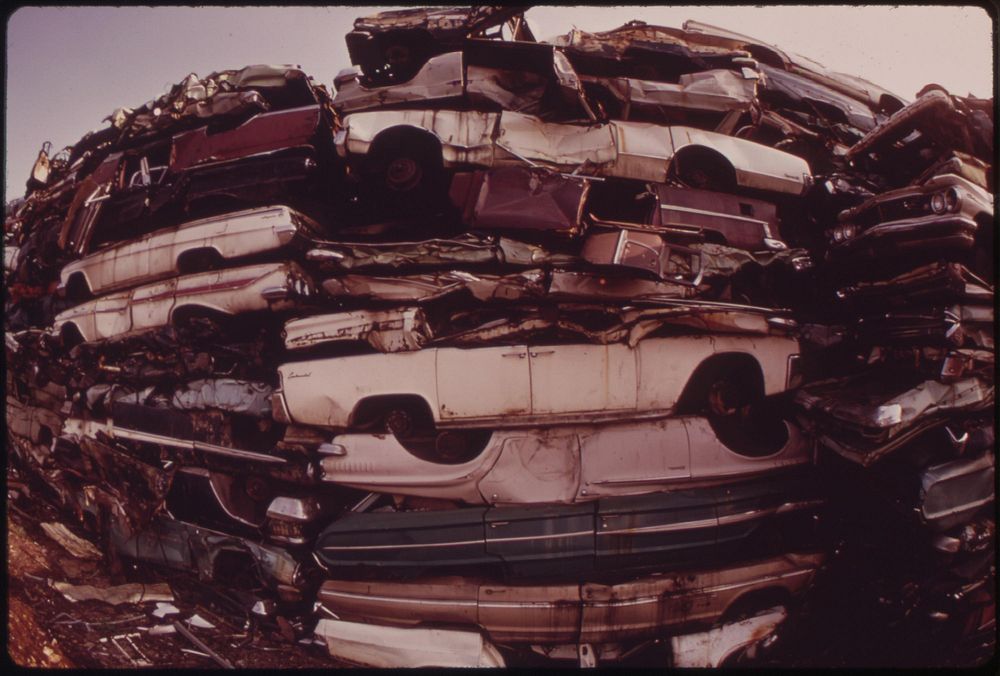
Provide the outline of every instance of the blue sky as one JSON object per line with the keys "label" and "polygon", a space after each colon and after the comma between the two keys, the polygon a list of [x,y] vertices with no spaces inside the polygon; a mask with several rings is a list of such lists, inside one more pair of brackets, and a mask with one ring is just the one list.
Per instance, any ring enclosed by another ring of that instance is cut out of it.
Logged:
{"label": "blue sky", "polygon": [[[23,194],[24,183],[41,143],[51,140],[54,151],[76,142],[86,132],[103,126],[102,119],[119,106],[135,107],[153,98],[193,71],[202,77],[213,71],[259,63],[297,64],[332,91],[332,80],[339,70],[350,66],[343,38],[355,19],[390,7],[253,7],[23,7],[9,16],[7,25],[5,147],[5,201]],[[991,44],[992,25],[988,14],[979,7],[941,6],[669,7],[540,7],[531,8],[526,16],[537,37],[548,38],[576,27],[592,31],[611,29],[633,19],[675,27],[689,18],[737,31],[818,61],[833,70],[859,75],[909,99],[927,82],[935,82],[960,95],[992,96],[994,49]]]}

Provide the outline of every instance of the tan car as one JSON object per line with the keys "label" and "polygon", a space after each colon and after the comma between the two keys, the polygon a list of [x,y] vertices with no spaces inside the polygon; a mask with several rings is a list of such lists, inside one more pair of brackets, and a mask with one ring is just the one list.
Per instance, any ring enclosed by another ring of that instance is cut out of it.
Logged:
{"label": "tan car", "polygon": [[81,341],[88,342],[126,336],[145,330],[179,323],[191,314],[232,316],[245,312],[283,308],[293,304],[295,295],[310,296],[314,290],[309,277],[294,263],[270,263],[182,276],[96,299],[74,307],[57,315],[54,324],[49,330],[50,334],[61,337],[65,345]]}
{"label": "tan car", "polygon": [[336,140],[338,154],[349,159],[367,158],[368,169],[378,174],[390,190],[405,192],[433,184],[435,171],[467,165],[489,167],[509,165],[542,167],[579,174],[663,183],[674,176],[692,186],[728,190],[746,188],[797,195],[803,194],[813,182],[807,162],[797,156],[751,141],[691,127],[616,121],[597,124],[565,124],[545,122],[536,117],[507,110],[499,113],[440,110],[387,110],[346,115]]}
{"label": "tan car", "polygon": [[385,423],[401,439],[431,427],[514,427],[541,424],[587,423],[665,416],[691,408],[691,413],[721,399],[711,393],[726,390],[745,404],[755,397],[779,393],[792,386],[799,349],[797,340],[775,336],[692,335],[644,339],[634,347],[624,344],[507,345],[466,349],[446,347],[394,353],[350,356],[286,363],[278,368],[283,389],[272,398],[277,421],[339,429]]}
{"label": "tan car", "polygon": [[483,450],[468,460],[465,446],[450,454],[440,446],[431,457],[418,457],[389,434],[348,434],[335,436],[330,443],[321,445],[321,480],[373,492],[456,500],[471,504],[578,503],[611,496],[646,494],[654,491],[712,484],[810,464],[813,449],[795,425],[774,419],[769,441],[750,448],[726,445],[712,428],[712,422],[701,416],[681,416],[652,421],[606,425],[495,431]]}
{"label": "tan car", "polygon": [[273,205],[210,217],[159,230],[130,241],[101,248],[65,266],[60,273],[60,287],[69,297],[77,300],[171,276],[209,270],[223,262],[275,250],[290,244],[296,238],[312,239],[321,234],[320,228],[314,221],[287,206]]}

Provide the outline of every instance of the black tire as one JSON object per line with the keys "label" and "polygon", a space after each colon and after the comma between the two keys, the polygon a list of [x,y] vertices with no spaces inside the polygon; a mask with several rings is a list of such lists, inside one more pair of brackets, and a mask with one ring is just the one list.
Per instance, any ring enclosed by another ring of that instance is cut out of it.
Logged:
{"label": "black tire", "polygon": [[418,136],[410,135],[401,137],[398,142],[389,147],[383,146],[379,154],[377,165],[380,182],[390,193],[398,195],[427,195],[440,186],[443,172],[443,162],[440,144],[434,138],[424,135]]}

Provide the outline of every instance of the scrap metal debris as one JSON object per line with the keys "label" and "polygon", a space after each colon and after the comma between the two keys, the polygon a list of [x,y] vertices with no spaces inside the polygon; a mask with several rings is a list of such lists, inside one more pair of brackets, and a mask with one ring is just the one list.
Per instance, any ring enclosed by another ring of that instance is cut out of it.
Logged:
{"label": "scrap metal debris", "polygon": [[71,602],[98,601],[112,605],[149,603],[150,602],[168,602],[173,601],[174,597],[169,585],[164,583],[147,584],[130,584],[107,587],[98,587],[90,585],[78,585],[57,581],[53,581],[50,585]]}
{"label": "scrap metal debris", "polygon": [[[250,66],[184,79],[142,107],[114,109],[101,128],[56,154],[43,144],[22,198],[8,204],[4,232],[6,389],[10,501],[47,504],[100,541],[105,552],[47,515],[40,529],[78,559],[189,577],[227,609],[217,613],[174,597],[172,584],[79,585],[85,567],[64,564],[69,580],[50,583],[65,600],[156,604],[147,629],[102,637],[96,650],[116,666],[150,666],[156,642],[184,639],[195,646],[172,651],[236,667],[207,643],[228,630],[231,647],[258,645],[263,630],[284,642],[255,652],[323,650],[325,658],[376,667],[520,665],[526,663],[718,665],[804,663],[798,646],[836,643],[811,617],[836,617],[849,591],[859,638],[878,636],[890,662],[924,655],[933,666],[975,664],[995,648],[995,311],[993,103],[928,85],[912,101],[752,38],[691,20],[677,29],[632,21],[614,30],[536,41],[519,6],[396,10],[358,19],[346,39],[353,65],[333,80],[334,94],[294,66]],[[53,624],[93,632],[128,621],[73,615]],[[20,576],[33,584],[52,572],[41,555]]]}
{"label": "scrap metal debris", "polygon": [[92,543],[72,533],[63,523],[43,523],[39,525],[48,536],[57,542],[68,552],[77,558],[99,560],[103,558],[103,553]]}

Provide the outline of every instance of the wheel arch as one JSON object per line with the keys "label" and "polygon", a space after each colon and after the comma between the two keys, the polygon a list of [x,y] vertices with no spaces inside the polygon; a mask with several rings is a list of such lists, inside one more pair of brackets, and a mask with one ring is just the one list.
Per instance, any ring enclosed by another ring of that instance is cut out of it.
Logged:
{"label": "wheel arch", "polygon": [[757,358],[749,352],[732,350],[712,354],[702,360],[692,372],[685,385],[675,407],[676,413],[680,415],[698,413],[709,388],[717,376],[735,371],[740,373],[742,377],[749,378],[748,384],[763,396],[765,392],[765,380],[762,366]]}

